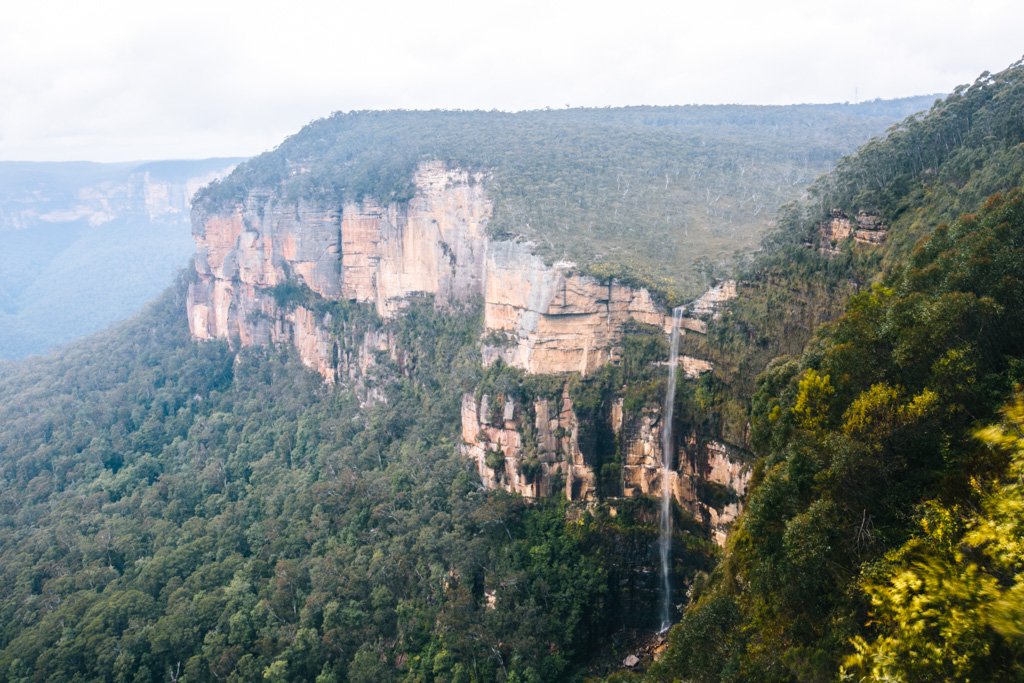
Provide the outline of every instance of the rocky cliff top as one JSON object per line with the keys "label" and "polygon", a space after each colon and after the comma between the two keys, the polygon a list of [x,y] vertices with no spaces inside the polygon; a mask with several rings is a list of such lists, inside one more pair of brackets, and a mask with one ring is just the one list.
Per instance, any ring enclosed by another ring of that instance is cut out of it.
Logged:
{"label": "rocky cliff top", "polygon": [[240,166],[230,177],[205,189],[196,200],[204,213],[222,212],[245,202],[256,191],[279,199],[342,206],[371,201],[383,206],[411,201],[418,191],[415,171],[425,160],[438,160],[471,173],[475,181],[485,184],[494,209],[487,229],[492,236],[519,235],[535,243],[535,251],[548,265],[566,259],[588,274],[611,275],[661,291],[680,303],[699,293],[709,272],[728,260],[736,249],[753,248],[780,204],[798,197],[802,187],[844,154],[902,118],[931,104],[931,97],[852,105],[640,107],[521,112],[400,111],[340,113],[310,124],[275,149]]}
{"label": "rocky cliff top", "polygon": [[438,307],[451,308],[483,302],[483,360],[488,364],[498,360],[533,373],[591,372],[613,359],[623,325],[632,319],[652,325],[663,325],[664,311],[646,289],[633,287],[611,278],[599,279],[578,273],[571,264],[546,265],[529,243],[491,237],[487,227],[493,215],[493,203],[477,175],[436,161],[421,164],[414,173],[416,192],[410,201],[383,203],[372,199],[335,205],[329,200],[292,200],[255,193],[231,210],[208,213],[201,206],[194,213],[196,283],[189,290],[189,320],[194,337],[235,340],[242,345],[286,341],[301,349],[305,361],[331,382],[346,370],[329,339],[326,321],[315,322],[280,302],[279,287],[303,287],[315,301],[369,303],[383,320],[394,316],[415,295],[431,295]]}

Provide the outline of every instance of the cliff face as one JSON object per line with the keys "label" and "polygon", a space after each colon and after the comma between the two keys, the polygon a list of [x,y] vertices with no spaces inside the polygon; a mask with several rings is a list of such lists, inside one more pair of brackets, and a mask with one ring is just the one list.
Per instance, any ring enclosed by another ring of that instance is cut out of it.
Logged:
{"label": "cliff face", "polygon": [[559,373],[576,371],[586,375],[612,360],[621,325],[629,319],[658,326],[663,325],[664,317],[647,290],[629,288],[613,281],[606,283],[573,273],[571,264],[562,263],[547,267],[540,258],[530,253],[528,245],[510,242],[500,242],[492,244],[486,263],[484,328],[512,340],[512,344],[484,346],[485,361],[502,358],[507,364],[524,369],[531,373]]}
{"label": "cliff face", "polygon": [[[528,497],[543,497],[562,494],[571,501],[596,500],[598,457],[581,446],[580,421],[576,414],[566,384],[558,400],[539,398],[525,406],[504,395],[464,395],[462,405],[462,453],[473,461],[485,487],[500,488]],[[749,482],[750,470],[737,450],[717,440],[701,440],[693,431],[676,439],[677,445],[669,486],[673,496],[682,507],[706,524],[716,541],[723,544],[728,528],[740,512],[740,503]],[[660,496],[662,491],[661,412],[653,407],[634,415],[625,415],[621,399],[611,404],[606,414],[595,417],[609,426],[622,456],[621,493],[624,497]]]}
{"label": "cliff face", "polygon": [[393,204],[384,208],[372,202],[344,207],[341,223],[341,294],[347,299],[374,303],[381,316],[388,317],[402,307],[403,301],[411,292],[432,293],[441,305],[452,305],[470,300],[481,293],[485,276],[484,264],[489,243],[485,231],[493,206],[484,193],[481,176],[446,170],[439,164],[423,165],[414,177],[418,193],[406,206]]}
{"label": "cliff face", "polygon": [[826,253],[837,253],[840,244],[853,236],[856,243],[877,245],[884,243],[888,232],[888,228],[879,216],[862,211],[858,212],[855,219],[850,219],[842,210],[833,209],[829,218],[821,222],[819,226],[819,232],[820,250]]}
{"label": "cliff face", "polygon": [[[669,472],[670,479],[669,486],[673,496],[680,505],[706,524],[716,542],[723,545],[729,527],[741,510],[740,500],[745,495],[751,472],[735,448],[716,440],[702,440],[692,431],[677,440],[673,471]],[[661,433],[661,414],[651,411],[637,417],[626,433],[622,445],[625,456],[623,471],[623,492],[625,496],[660,495],[662,474]]]}
{"label": "cliff face", "polygon": [[[631,319],[661,326],[665,317],[646,290],[638,290],[573,273],[571,264],[546,265],[526,243],[490,240],[485,231],[493,208],[483,189],[482,177],[426,163],[415,174],[416,196],[406,204],[381,205],[370,200],[338,207],[283,201],[255,193],[228,213],[206,214],[198,210],[193,218],[198,282],[191,287],[188,305],[191,331],[199,339],[232,339],[244,345],[291,340],[294,324],[289,328],[265,290],[295,277],[325,299],[343,299],[373,304],[384,319],[394,315],[411,294],[432,293],[438,306],[453,306],[483,297],[485,337],[498,342],[484,345],[483,358],[489,363],[497,359],[532,373],[588,372],[610,361],[623,323]],[[328,344],[322,344],[325,355],[314,353],[306,362],[332,381]]]}
{"label": "cliff face", "polygon": [[596,475],[579,448],[579,424],[566,386],[558,400],[540,398],[525,406],[504,395],[492,396],[485,394],[478,399],[471,393],[462,397],[462,453],[475,462],[482,482],[490,488],[503,488],[527,497],[544,497],[564,494],[567,499],[578,501],[594,500],[596,496]]}
{"label": "cliff face", "polygon": [[[432,294],[437,307],[447,308],[482,299],[484,318],[481,352],[484,365],[498,361],[534,374],[578,372],[584,376],[619,357],[623,325],[630,320],[664,328],[666,316],[647,291],[578,274],[571,263],[545,264],[527,242],[491,239],[485,232],[493,207],[484,190],[484,178],[433,163],[420,166],[414,177],[416,196],[407,203],[382,205],[371,200],[340,206],[277,199],[268,192],[255,192],[225,213],[193,212],[197,279],[188,292],[188,317],[193,336],[202,339],[226,339],[239,346],[285,343],[295,346],[303,362],[331,382],[342,381],[364,389],[378,353],[400,354],[386,333],[372,325],[340,332],[328,314],[319,316],[304,306],[280,307],[271,288],[298,280],[323,299],[370,303],[384,321],[400,312],[412,294]],[[578,502],[597,499],[599,464],[591,446],[581,446],[581,426],[566,383],[560,395],[518,403],[508,395],[465,395],[462,406],[462,452],[475,463],[483,484],[532,497],[563,495]],[[624,417],[620,400],[603,419],[612,429],[624,455],[622,492],[630,497],[660,492],[661,467],[658,414]],[[726,469],[703,444],[682,451],[671,487],[680,503],[720,530],[731,514],[707,507],[692,480]],[[735,295],[734,283],[712,291],[692,314],[706,316],[721,301]],[[712,369],[704,360],[685,357],[682,369],[691,378]],[[722,483],[740,496],[746,480],[737,474]]]}

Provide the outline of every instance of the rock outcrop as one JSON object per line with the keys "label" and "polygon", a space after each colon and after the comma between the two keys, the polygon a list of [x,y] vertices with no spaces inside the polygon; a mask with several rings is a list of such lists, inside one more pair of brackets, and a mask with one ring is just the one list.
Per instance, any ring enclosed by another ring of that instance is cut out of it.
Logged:
{"label": "rock outcrop", "polygon": [[[684,450],[688,455],[686,462],[682,464],[683,476],[689,480],[688,489],[694,493],[693,497],[683,501],[695,515],[700,516],[711,531],[714,539],[719,545],[724,545],[729,528],[742,510],[741,502],[749,484],[751,471],[749,466],[735,449],[720,441],[712,440],[700,443],[694,434],[690,434]],[[708,487],[714,487],[716,491],[708,491]]]}
{"label": "rock outcrop", "polygon": [[[746,492],[750,476],[750,468],[740,452],[718,440],[700,440],[692,430],[685,438],[677,439],[676,455],[673,468],[670,472],[669,488],[678,504],[706,524],[717,543],[723,544],[729,528],[741,510],[741,500]],[[661,413],[654,408],[632,419],[619,443],[625,455],[623,470],[623,494],[628,497],[644,495],[660,495],[663,475],[661,445]]]}
{"label": "rock outcrop", "polygon": [[[526,243],[488,238],[485,228],[493,210],[481,177],[433,163],[422,165],[415,174],[416,196],[406,204],[381,205],[371,200],[339,207],[276,198],[268,192],[255,192],[228,212],[194,214],[197,282],[190,289],[188,308],[192,334],[199,339],[225,338],[243,345],[285,341],[296,327],[275,307],[267,289],[296,279],[327,300],[342,299],[372,304],[384,319],[396,314],[411,294],[432,293],[438,306],[450,307],[483,298],[486,339],[500,341],[483,345],[483,358],[488,363],[499,359],[532,373],[589,372],[613,359],[623,324],[631,319],[661,326],[665,315],[647,291],[574,273],[572,264],[547,265]],[[333,375],[328,343],[312,345],[304,360],[330,380]]]}
{"label": "rock outcrop", "polygon": [[853,223],[842,210],[836,209],[832,209],[830,218],[822,222],[819,228],[820,237],[823,249],[832,249],[838,244],[847,239],[854,231]]}
{"label": "rock outcrop", "polygon": [[[738,292],[737,282],[733,280],[726,280],[713,285],[699,297],[686,306],[683,317],[679,321],[680,329],[685,332],[707,333],[707,321],[718,316],[723,305],[737,296]],[[688,357],[680,357],[687,376],[693,377],[712,368],[706,361]],[[667,334],[671,333],[672,317],[665,317],[664,328]]]}
{"label": "rock outcrop", "polygon": [[706,360],[689,356],[683,355],[679,357],[679,365],[685,377],[689,379],[695,379],[704,373],[713,371],[713,364]]}
{"label": "rock outcrop", "polygon": [[[591,501],[597,497],[595,457],[580,448],[580,426],[566,384],[558,401],[539,397],[525,406],[506,396],[465,394],[462,401],[462,453],[474,462],[485,487],[500,488],[532,498],[563,494],[571,501]],[[679,439],[674,466],[669,473],[669,487],[678,504],[705,523],[718,543],[723,543],[728,529],[740,512],[740,503],[749,482],[750,470],[740,452],[718,440],[700,440],[693,431]],[[622,399],[613,402],[608,413],[597,418],[608,422],[622,457],[621,493],[626,498],[662,495],[661,413],[655,406],[631,416],[624,414]]]}
{"label": "rock outcrop", "polygon": [[829,218],[821,222],[819,229],[819,238],[821,252],[830,254],[838,253],[838,248],[841,243],[847,240],[852,236],[856,243],[877,245],[883,243],[887,235],[887,227],[879,216],[863,211],[858,212],[855,219],[850,219],[841,209],[833,209]]}
{"label": "rock outcrop", "polygon": [[569,500],[587,501],[596,499],[596,477],[591,463],[587,462],[579,447],[579,424],[566,386],[559,399],[539,398],[527,405],[517,404],[511,397],[465,394],[462,400],[462,453],[475,462],[482,482],[489,488],[501,488],[527,497],[536,498],[562,494]]}
{"label": "rock outcrop", "polygon": [[646,289],[635,289],[613,282],[603,282],[573,272],[571,264],[560,263],[547,267],[540,258],[530,253],[527,245],[513,242],[497,242],[491,246],[486,265],[484,324],[487,331],[504,335],[513,343],[484,347],[485,359],[490,362],[497,358],[531,373],[557,373],[577,371],[585,375],[606,364],[613,358],[623,322],[631,320],[661,326],[665,317]]}

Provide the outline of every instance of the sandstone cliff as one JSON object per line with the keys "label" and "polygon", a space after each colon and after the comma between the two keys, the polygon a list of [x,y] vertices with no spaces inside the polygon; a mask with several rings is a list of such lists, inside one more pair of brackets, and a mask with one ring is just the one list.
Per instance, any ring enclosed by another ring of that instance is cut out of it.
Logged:
{"label": "sandstone cliff", "polygon": [[820,250],[824,253],[838,253],[838,246],[852,236],[857,243],[875,245],[884,243],[888,232],[888,228],[879,216],[863,211],[858,212],[855,219],[850,219],[841,209],[832,209],[830,217],[819,224],[819,234]]}
{"label": "sandstone cliff", "polygon": [[[406,204],[381,205],[371,200],[339,207],[279,199],[257,191],[226,213],[193,215],[198,281],[191,287],[188,304],[191,331],[199,339],[231,339],[243,345],[285,341],[300,344],[292,335],[297,326],[276,308],[265,290],[295,278],[326,299],[342,299],[372,304],[383,318],[393,317],[412,293],[432,293],[438,306],[451,307],[482,298],[484,307],[484,338],[492,341],[482,348],[485,363],[499,359],[532,373],[589,372],[612,359],[622,326],[629,318],[661,326],[665,315],[648,292],[574,273],[571,264],[546,265],[525,242],[491,240],[485,231],[492,209],[481,178],[434,163],[421,165],[415,176],[416,196]],[[329,343],[305,343],[308,353],[303,359],[329,380],[335,379]]]}
{"label": "sandstone cliff", "polygon": [[[534,498],[562,493],[571,501],[589,501],[598,497],[598,475],[612,463],[619,468],[618,490],[611,494],[628,497],[661,496],[663,475],[661,435],[662,415],[658,400],[628,413],[620,390],[616,399],[606,402],[598,413],[581,420],[573,407],[567,381],[557,402],[548,396],[517,402],[507,395],[464,395],[462,408],[463,454],[473,460],[484,484]],[[679,505],[705,524],[718,544],[724,542],[729,527],[738,515],[751,472],[741,451],[690,428],[686,434],[675,433],[675,455],[668,488]],[[735,281],[725,281],[713,287],[687,306],[682,321],[683,333],[706,333],[706,321],[718,315],[723,304],[738,295]],[[711,363],[703,359],[681,354],[679,361],[684,380],[695,380],[714,369]],[[618,361],[616,345],[609,344],[595,366],[578,368],[581,376],[605,363]],[[580,425],[615,442],[599,452],[593,440],[583,441]],[[609,288],[608,301],[626,300]],[[662,322],[664,330],[671,331],[670,319]],[[559,351],[557,338],[552,338],[555,353]],[[639,315],[633,319],[649,320]]]}
{"label": "sandstone cliff", "polygon": [[[430,294],[438,308],[453,308],[483,300],[482,361],[486,366],[498,360],[531,374],[589,374],[618,359],[624,326],[630,322],[664,328],[667,316],[648,291],[580,274],[571,263],[546,264],[526,241],[490,238],[486,228],[493,211],[484,176],[431,163],[420,165],[414,176],[416,195],[406,203],[381,204],[371,199],[342,205],[281,198],[270,189],[257,190],[229,209],[211,213],[199,208],[193,214],[196,278],[188,293],[188,316],[192,334],[199,339],[226,339],[237,346],[283,343],[295,346],[303,362],[331,382],[347,382],[372,400],[368,380],[379,353],[401,354],[386,331],[386,320],[398,315],[413,294]],[[530,497],[561,495],[578,502],[597,499],[599,466],[593,447],[582,442],[580,422],[566,383],[559,395],[520,401],[502,394],[465,395],[462,406],[462,452],[474,462],[484,486],[502,488]],[[737,500],[747,483],[739,460],[724,450],[694,443],[681,449],[671,488],[679,502],[721,534],[736,508],[708,506],[697,480],[718,481]],[[625,415],[619,400],[608,414],[588,419],[605,421],[613,431],[622,461],[622,495],[639,496],[660,492],[659,415]],[[340,329],[329,313],[320,315],[306,305],[281,305],[274,292],[297,282],[324,301],[359,302],[373,308],[380,320]],[[723,283],[693,304],[689,327],[700,329],[719,304],[735,295],[735,283]],[[705,360],[683,357],[683,373],[693,378],[713,369]]]}
{"label": "sandstone cliff", "polygon": [[579,448],[579,423],[566,387],[557,401],[539,397],[528,405],[518,405],[511,397],[482,395],[479,400],[472,394],[464,395],[462,406],[462,423],[463,453],[475,462],[482,482],[490,488],[502,488],[529,497],[543,497],[564,494],[568,500],[587,501],[596,499],[596,475]]}
{"label": "sandstone cliff", "polygon": [[[597,498],[598,457],[580,444],[580,425],[566,385],[558,399],[538,398],[524,405],[505,395],[464,395],[462,405],[462,453],[473,461],[485,487],[500,488],[528,497],[543,497],[562,494],[572,501],[591,501]],[[700,439],[694,431],[679,437],[669,488],[679,505],[705,523],[716,541],[723,544],[728,528],[740,512],[740,503],[749,482],[750,470],[739,452],[721,441]],[[663,476],[661,445],[662,416],[658,409],[651,407],[631,416],[624,413],[622,399],[611,403],[607,412],[592,419],[607,422],[621,457],[621,495],[625,497],[660,496]]]}

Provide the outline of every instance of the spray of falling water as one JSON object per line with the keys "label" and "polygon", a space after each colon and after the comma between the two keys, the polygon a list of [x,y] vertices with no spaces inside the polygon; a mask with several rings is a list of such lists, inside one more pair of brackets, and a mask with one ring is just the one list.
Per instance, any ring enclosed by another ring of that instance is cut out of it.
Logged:
{"label": "spray of falling water", "polygon": [[660,631],[664,632],[671,624],[671,593],[670,570],[672,531],[671,500],[672,495],[670,477],[672,468],[673,452],[672,426],[675,396],[680,330],[680,324],[685,308],[679,307],[673,309],[668,366],[668,378],[663,409],[661,438],[662,454],[662,465],[661,486],[662,490],[659,526],[659,547],[661,578],[661,624]]}

